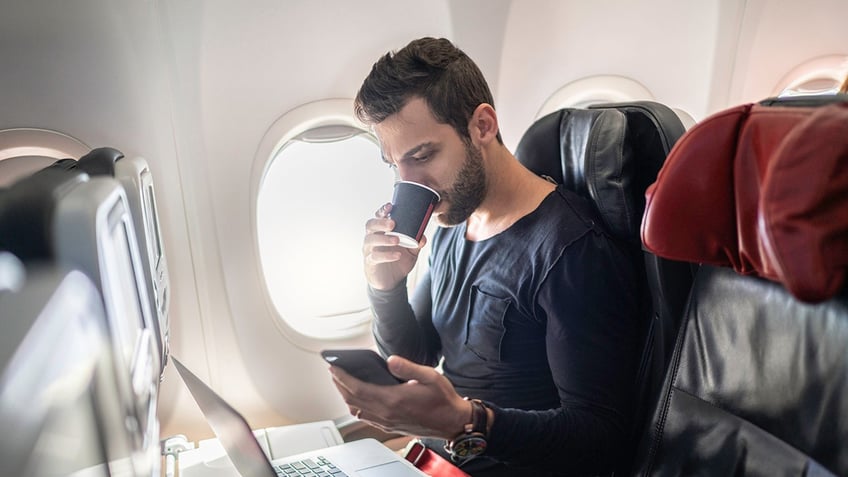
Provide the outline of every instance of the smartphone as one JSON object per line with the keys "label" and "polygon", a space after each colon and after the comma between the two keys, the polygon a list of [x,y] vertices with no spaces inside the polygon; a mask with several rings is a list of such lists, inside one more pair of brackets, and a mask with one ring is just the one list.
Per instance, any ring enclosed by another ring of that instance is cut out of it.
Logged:
{"label": "smartphone", "polygon": [[321,351],[322,358],[333,366],[337,366],[358,379],[371,383],[381,385],[394,385],[404,382],[391,374],[389,370],[386,362],[382,357],[372,350],[368,349],[332,349]]}

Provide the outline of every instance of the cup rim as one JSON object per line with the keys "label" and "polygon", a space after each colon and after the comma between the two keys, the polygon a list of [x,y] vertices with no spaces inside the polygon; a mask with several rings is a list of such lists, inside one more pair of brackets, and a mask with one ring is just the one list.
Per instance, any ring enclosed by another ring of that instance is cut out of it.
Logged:
{"label": "cup rim", "polygon": [[398,245],[405,248],[418,248],[418,241],[415,240],[415,237],[399,232],[394,231],[385,232],[386,236],[387,235],[397,236],[400,240]]}
{"label": "cup rim", "polygon": [[404,183],[415,185],[423,188],[428,190],[433,193],[436,197],[436,202],[438,202],[442,199],[439,193],[433,189],[423,184],[417,182],[405,180],[399,180],[394,183],[393,187],[397,187],[397,184]]}

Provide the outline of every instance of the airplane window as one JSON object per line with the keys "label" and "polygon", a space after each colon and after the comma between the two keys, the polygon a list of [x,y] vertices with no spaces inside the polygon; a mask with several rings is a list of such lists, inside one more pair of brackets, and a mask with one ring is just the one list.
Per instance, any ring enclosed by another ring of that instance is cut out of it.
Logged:
{"label": "airplane window", "polygon": [[836,94],[842,82],[848,73],[848,57],[841,55],[831,55],[812,59],[799,65],[785,75],[775,90],[777,96],[815,95],[820,94]]}
{"label": "airplane window", "polygon": [[51,130],[32,128],[13,128],[0,130],[0,187],[12,184],[18,179],[49,165],[59,159],[80,157],[90,150],[85,144],[73,137]]}
{"label": "airplane window", "polygon": [[594,104],[618,102],[637,100],[654,100],[653,94],[642,84],[632,79],[623,76],[611,75],[597,75],[576,80],[566,84],[549,97],[540,109],[536,116],[536,120],[561,108],[584,108]]}
{"label": "airplane window", "polygon": [[841,83],[840,79],[835,77],[814,77],[791,85],[782,90],[778,96],[816,95],[817,94],[833,94],[837,93]]}
{"label": "airplane window", "polygon": [[12,128],[0,130],[0,161],[10,158],[25,156],[39,156],[57,159],[68,158],[77,158],[91,150],[86,145],[77,139],[59,132],[50,130],[33,128]]}
{"label": "airplane window", "polygon": [[[585,108],[597,104],[646,100],[655,100],[654,96],[647,88],[637,81],[623,76],[611,75],[599,75],[582,78],[571,82],[562,87],[549,97],[540,109],[535,119],[538,119],[557,110],[564,108]],[[687,111],[679,108],[672,108],[681,120],[686,130],[697,122]]]}
{"label": "airplane window", "polygon": [[286,323],[296,330],[309,336],[324,338],[348,335],[352,328],[360,327],[371,318],[362,268],[361,249],[365,223],[379,206],[391,199],[395,173],[381,162],[379,147],[371,134],[361,129],[345,125],[323,125],[308,129],[284,143],[273,156],[262,179],[258,194],[256,211],[259,248],[263,272],[269,294],[277,311]]}

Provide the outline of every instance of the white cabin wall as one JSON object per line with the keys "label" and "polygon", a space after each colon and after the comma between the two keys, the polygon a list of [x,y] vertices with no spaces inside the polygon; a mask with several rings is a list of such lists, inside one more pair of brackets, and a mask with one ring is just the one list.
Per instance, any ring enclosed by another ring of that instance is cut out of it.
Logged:
{"label": "white cabin wall", "polygon": [[[844,21],[848,16],[848,3],[844,0],[816,0],[808,2],[795,2],[787,0],[747,0],[741,28],[728,105],[754,101],[779,93],[787,74],[794,71],[797,66],[823,56],[838,55],[848,62],[848,29]],[[844,69],[848,72],[847,62]]]}
{"label": "white cabin wall", "polygon": [[525,2],[513,2],[506,27],[498,97],[501,126],[508,146],[514,147],[524,130],[547,98],[561,86],[583,77],[612,74],[631,77],[652,92],[655,100],[687,112],[697,120],[735,104],[754,102],[779,93],[789,74],[799,65],[822,56],[848,56],[848,29],[843,25],[848,13],[848,3],[843,0],[815,0],[808,2],[760,0],[714,0],[699,2],[602,0],[594,2],[551,0],[533,0]]}
{"label": "white cabin wall", "polygon": [[499,89],[499,72],[501,68],[502,52],[506,40],[505,31],[511,9],[512,0],[464,0],[449,2],[452,24],[452,35],[450,39],[461,49],[473,59],[485,76],[493,95],[497,100]]}
{"label": "white cabin wall", "polygon": [[589,2],[578,0],[534,0],[525,2],[513,2],[506,30],[500,73],[499,108],[502,131],[507,145],[514,148],[527,126],[533,121],[545,101],[562,86],[581,78],[598,75],[623,75],[640,83],[653,93],[655,100],[687,111],[697,119],[702,118],[706,111],[719,15],[717,1],[685,2],[666,0],[635,2],[620,0],[604,0]]}
{"label": "white cabin wall", "polygon": [[[232,364],[241,363],[239,355],[228,341],[217,337],[227,332],[224,325],[230,321],[214,319],[224,310],[229,317],[226,295],[221,280],[222,269],[218,260],[219,241],[215,233],[213,212],[208,206],[208,190],[205,185],[206,171],[202,141],[203,120],[198,91],[200,83],[199,67],[202,38],[200,34],[203,22],[203,7],[197,2],[161,2],[157,3],[158,29],[165,52],[163,59],[168,78],[172,105],[171,119],[175,146],[178,152],[178,163],[182,172],[178,187],[186,208],[180,226],[190,237],[191,246],[183,251],[186,268],[178,269],[173,263],[173,253],[165,242],[172,287],[170,313],[170,352],[214,388],[220,390],[220,357],[230,355]],[[160,390],[159,413],[162,437],[182,433],[192,438],[211,437],[211,433],[196,405],[186,391],[173,365],[168,365]],[[248,379],[234,384],[232,379],[227,384],[249,395],[257,395]],[[182,273],[176,281],[173,273]]]}

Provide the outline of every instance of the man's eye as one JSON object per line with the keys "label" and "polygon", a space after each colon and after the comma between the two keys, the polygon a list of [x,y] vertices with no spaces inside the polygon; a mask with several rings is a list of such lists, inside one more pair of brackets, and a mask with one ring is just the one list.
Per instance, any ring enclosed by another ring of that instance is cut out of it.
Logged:
{"label": "man's eye", "polygon": [[426,155],[414,157],[411,159],[416,162],[424,162],[428,160],[431,156],[430,154],[426,154]]}

